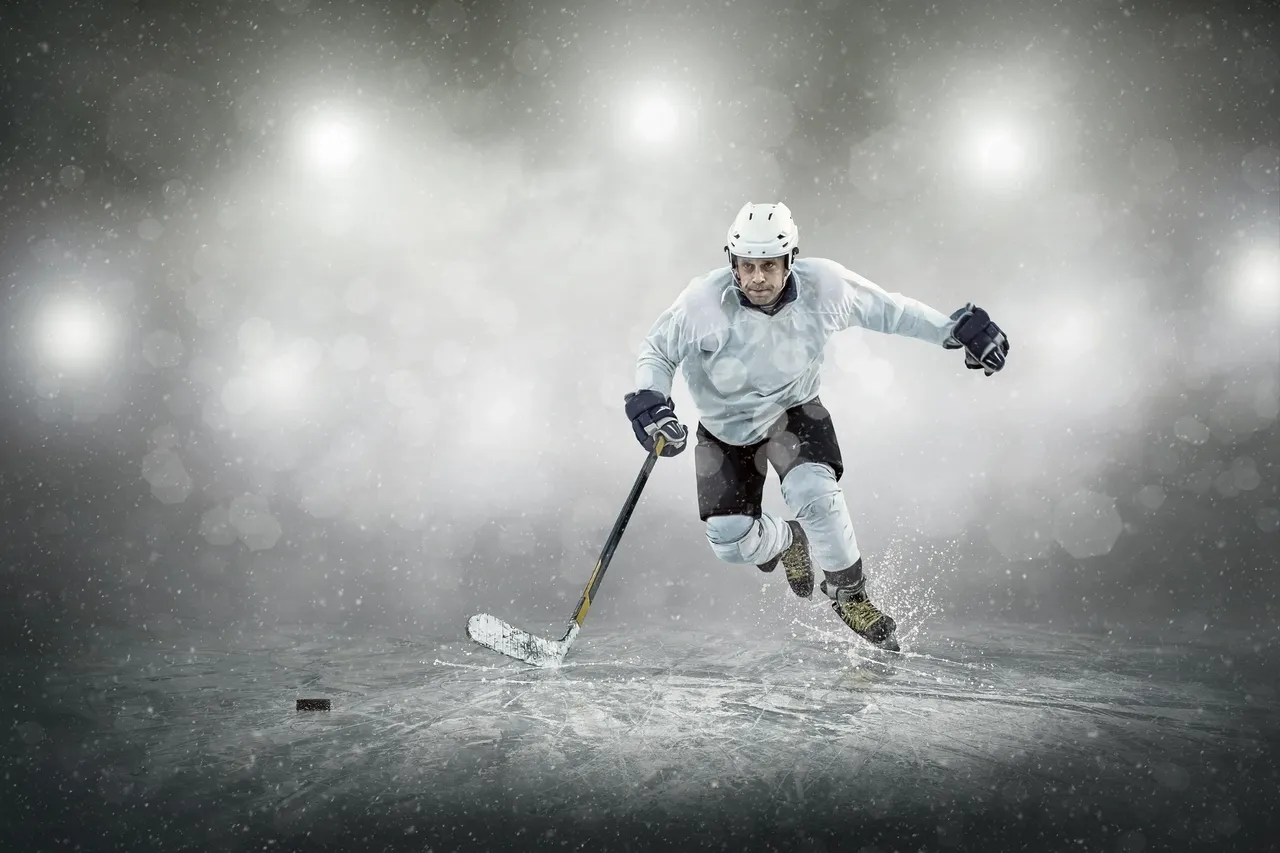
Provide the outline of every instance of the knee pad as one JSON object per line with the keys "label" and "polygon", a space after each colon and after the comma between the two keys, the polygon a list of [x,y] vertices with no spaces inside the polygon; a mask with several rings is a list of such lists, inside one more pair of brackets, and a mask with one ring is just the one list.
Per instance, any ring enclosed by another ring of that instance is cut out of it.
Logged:
{"label": "knee pad", "polygon": [[784,537],[785,523],[767,513],[758,518],[742,515],[713,516],[706,521],[706,536],[713,551],[721,561],[737,564],[757,564],[765,562],[781,550]]}
{"label": "knee pad", "polygon": [[838,499],[843,506],[843,497],[839,484],[831,467],[824,463],[807,462],[794,467],[782,481],[781,488],[784,500],[797,518],[803,520],[805,516],[834,509],[833,503]]}
{"label": "knee pad", "polygon": [[824,570],[833,571],[849,567],[861,557],[851,518],[840,486],[831,467],[823,463],[804,463],[790,470],[781,484],[784,500],[808,535],[812,560]]}
{"label": "knee pad", "polygon": [[755,518],[744,515],[720,515],[708,518],[706,522],[706,532],[709,542],[713,545],[726,545],[735,544],[747,535],[756,522]]}

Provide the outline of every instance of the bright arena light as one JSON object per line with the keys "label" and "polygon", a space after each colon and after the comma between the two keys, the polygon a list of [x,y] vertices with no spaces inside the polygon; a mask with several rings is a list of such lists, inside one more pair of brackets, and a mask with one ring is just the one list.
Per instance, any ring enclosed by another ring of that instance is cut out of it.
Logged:
{"label": "bright arena light", "polygon": [[100,367],[109,354],[114,341],[115,332],[112,322],[101,306],[87,298],[64,297],[46,304],[36,320],[36,326],[39,354],[48,367],[67,373],[83,373]]}
{"label": "bright arena light", "polygon": [[355,160],[359,146],[358,132],[347,118],[330,114],[316,114],[303,124],[301,144],[303,154],[309,164],[326,171],[336,171],[350,166]]}
{"label": "bright arena light", "polygon": [[1244,318],[1264,322],[1274,322],[1280,312],[1280,247],[1261,247],[1252,250],[1244,256],[1239,265],[1233,293],[1235,306]]}
{"label": "bright arena light", "polygon": [[665,142],[674,137],[679,123],[676,109],[669,100],[660,96],[652,95],[640,100],[635,109],[633,126],[638,136],[646,142],[655,143]]}
{"label": "bright arena light", "polygon": [[1025,141],[1014,128],[1000,124],[991,124],[977,128],[973,133],[970,143],[970,155],[973,165],[980,176],[1000,182],[1008,182],[1025,172],[1027,165],[1027,155]]}

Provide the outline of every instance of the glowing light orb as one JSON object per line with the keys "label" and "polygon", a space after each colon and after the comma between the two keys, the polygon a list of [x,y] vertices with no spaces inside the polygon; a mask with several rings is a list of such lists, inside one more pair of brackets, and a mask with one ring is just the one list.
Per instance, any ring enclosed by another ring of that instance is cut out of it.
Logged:
{"label": "glowing light orb", "polygon": [[52,368],[71,373],[85,372],[101,366],[111,350],[114,334],[111,321],[102,307],[88,299],[64,298],[47,304],[37,319],[38,346],[41,358]]}
{"label": "glowing light orb", "polygon": [[1012,177],[1022,172],[1026,164],[1026,153],[1024,144],[1017,133],[1007,126],[994,125],[982,129],[974,134],[972,153],[975,165],[983,174],[995,177]]}
{"label": "glowing light orb", "polygon": [[651,96],[640,101],[635,110],[633,126],[637,134],[646,142],[659,143],[667,141],[674,137],[679,122],[676,110],[666,98]]}
{"label": "glowing light orb", "polygon": [[347,167],[355,160],[358,150],[358,135],[352,125],[344,119],[334,116],[317,116],[304,128],[303,151],[308,162],[318,168],[328,171],[339,170]]}
{"label": "glowing light orb", "polygon": [[1239,266],[1233,294],[1235,306],[1246,319],[1264,322],[1275,322],[1280,311],[1280,247],[1261,247],[1253,250],[1244,256]]}

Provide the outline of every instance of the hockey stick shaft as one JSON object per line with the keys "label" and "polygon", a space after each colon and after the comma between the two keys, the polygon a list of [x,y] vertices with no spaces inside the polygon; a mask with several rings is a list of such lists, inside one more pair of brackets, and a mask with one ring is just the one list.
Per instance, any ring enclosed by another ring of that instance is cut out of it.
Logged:
{"label": "hockey stick shaft", "polygon": [[[660,432],[656,438],[652,451],[648,454],[606,541],[573,615],[572,623],[580,628],[595,597],[600,584],[656,462],[666,442],[665,437]],[[570,631],[574,630],[571,624]]]}

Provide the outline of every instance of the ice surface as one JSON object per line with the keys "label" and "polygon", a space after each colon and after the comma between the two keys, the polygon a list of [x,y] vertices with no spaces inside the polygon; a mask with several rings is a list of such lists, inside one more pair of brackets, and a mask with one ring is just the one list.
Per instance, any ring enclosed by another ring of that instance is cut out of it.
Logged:
{"label": "ice surface", "polygon": [[[168,624],[110,638],[43,686],[48,707],[13,721],[11,786],[66,786],[44,798],[27,787],[25,830],[136,846],[163,837],[166,849],[295,849],[526,849],[612,838],[609,849],[881,849],[1114,849],[1120,838],[1155,849],[1245,848],[1258,822],[1276,824],[1270,784],[1276,740],[1274,668],[1262,648],[1060,633],[1037,627],[967,629],[932,626],[901,655],[873,650],[847,634],[803,629],[794,637],[716,626],[627,628],[589,623],[559,668],[536,669],[471,642],[460,625],[441,625],[439,636],[403,636],[302,627],[238,633]],[[299,697],[330,698],[331,713],[294,712]]]}

